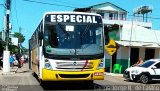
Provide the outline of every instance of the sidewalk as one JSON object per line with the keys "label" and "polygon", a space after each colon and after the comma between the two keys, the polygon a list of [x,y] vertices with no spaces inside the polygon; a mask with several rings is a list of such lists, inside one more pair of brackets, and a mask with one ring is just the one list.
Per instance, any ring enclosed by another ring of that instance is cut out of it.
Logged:
{"label": "sidewalk", "polygon": [[0,71],[0,75],[12,75],[16,74],[29,72],[29,70],[28,63],[26,63],[20,68],[17,67],[19,66],[10,67],[10,72],[6,73],[3,73],[3,67]]}
{"label": "sidewalk", "polygon": [[105,75],[114,76],[123,77],[123,74],[113,73],[111,73],[105,72]]}
{"label": "sidewalk", "polygon": [[[30,71],[28,63],[24,64],[21,68],[19,68],[16,66],[12,67],[14,68],[11,67],[11,69],[9,73],[3,73],[3,70],[0,70],[0,86],[9,86],[14,86],[18,87],[18,88],[22,86],[24,87],[24,86],[28,87],[33,86],[38,86],[39,84],[39,83],[35,77],[33,76],[31,71]],[[23,91],[21,90],[13,90],[16,91]],[[4,91],[2,90],[1,89],[1,87],[0,88],[0,91],[1,91]],[[5,91],[11,91],[9,90],[4,90]]]}

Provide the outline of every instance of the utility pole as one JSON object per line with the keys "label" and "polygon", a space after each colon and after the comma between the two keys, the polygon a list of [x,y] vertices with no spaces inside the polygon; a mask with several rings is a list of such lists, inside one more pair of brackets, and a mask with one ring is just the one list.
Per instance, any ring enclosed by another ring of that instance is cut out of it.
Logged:
{"label": "utility pole", "polygon": [[6,49],[3,53],[3,71],[4,73],[9,72],[10,72],[10,64],[9,60],[10,52],[8,49],[9,43],[9,32],[10,28],[9,25],[9,21],[10,17],[9,19],[10,15],[10,7],[11,1],[10,0],[6,0],[6,5],[5,3],[6,11]]}
{"label": "utility pole", "polygon": [[10,0],[6,0],[6,51],[8,51],[9,39],[9,29],[10,31],[9,26],[9,21],[10,11],[10,7],[11,1]]}

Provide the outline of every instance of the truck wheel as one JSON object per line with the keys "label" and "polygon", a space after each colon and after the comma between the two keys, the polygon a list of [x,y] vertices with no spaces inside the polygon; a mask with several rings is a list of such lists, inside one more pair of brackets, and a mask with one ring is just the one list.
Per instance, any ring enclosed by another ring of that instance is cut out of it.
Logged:
{"label": "truck wheel", "polygon": [[147,84],[149,82],[149,78],[146,74],[142,74],[140,77],[140,81],[144,84]]}

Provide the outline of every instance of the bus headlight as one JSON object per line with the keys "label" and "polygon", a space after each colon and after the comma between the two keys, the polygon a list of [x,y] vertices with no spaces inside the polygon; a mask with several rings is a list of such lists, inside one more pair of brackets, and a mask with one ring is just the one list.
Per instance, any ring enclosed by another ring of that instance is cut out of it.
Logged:
{"label": "bus headlight", "polygon": [[52,67],[48,59],[46,59],[45,62],[45,68],[48,69],[52,69]]}
{"label": "bus headlight", "polygon": [[104,60],[102,59],[100,59],[100,61],[98,65],[98,68],[96,69],[104,68]]}

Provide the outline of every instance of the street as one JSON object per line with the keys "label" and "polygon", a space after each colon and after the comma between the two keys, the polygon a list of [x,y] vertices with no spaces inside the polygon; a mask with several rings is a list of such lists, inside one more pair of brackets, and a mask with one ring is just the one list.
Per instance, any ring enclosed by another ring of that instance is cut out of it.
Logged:
{"label": "street", "polygon": [[129,82],[125,80],[122,76],[123,75],[115,75],[110,73],[106,73],[105,76],[105,80],[95,80],[93,85],[88,85],[83,83],[85,82],[78,82],[74,81],[68,82],[46,82],[46,84],[41,86],[38,79],[32,75],[32,73],[28,68],[27,64],[25,64],[24,67],[20,68],[17,69],[16,73],[12,74],[5,75],[1,74],[0,77],[0,83],[1,87],[0,88],[3,90],[0,90],[1,91],[30,91],[28,90],[35,91],[41,91],[64,90],[106,90],[110,91],[111,90],[115,91],[120,90],[118,91],[137,90],[142,90],[148,91],[148,89],[151,91],[159,91],[160,89],[160,82],[152,82],[151,84],[147,84],[147,85],[141,83],[135,82]]}

